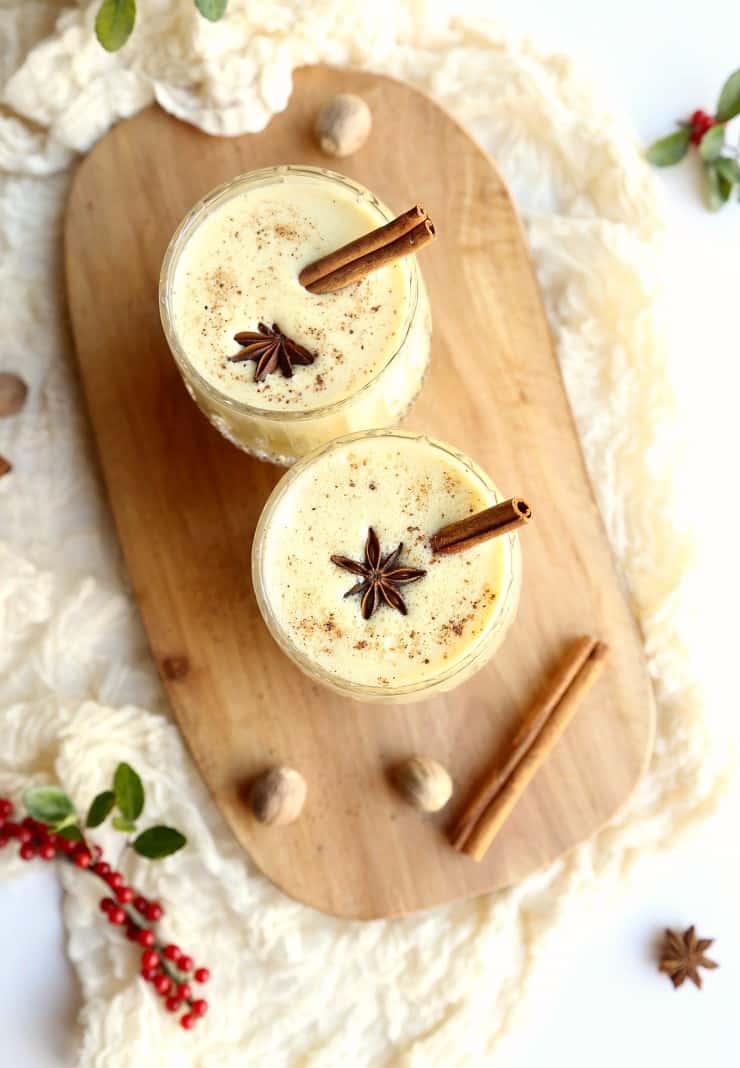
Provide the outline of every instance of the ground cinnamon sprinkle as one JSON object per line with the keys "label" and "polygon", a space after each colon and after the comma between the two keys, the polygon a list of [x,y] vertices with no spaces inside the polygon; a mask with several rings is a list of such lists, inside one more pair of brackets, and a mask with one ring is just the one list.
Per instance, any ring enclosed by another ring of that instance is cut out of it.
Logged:
{"label": "ground cinnamon sprinkle", "polygon": [[302,236],[299,230],[281,223],[277,223],[274,227],[274,232],[278,237],[297,242]]}

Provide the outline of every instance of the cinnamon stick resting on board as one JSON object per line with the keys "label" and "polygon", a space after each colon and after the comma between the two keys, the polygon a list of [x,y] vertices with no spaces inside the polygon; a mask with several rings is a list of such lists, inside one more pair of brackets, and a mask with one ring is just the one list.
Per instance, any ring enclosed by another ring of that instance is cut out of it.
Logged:
{"label": "cinnamon stick resting on board", "polygon": [[504,754],[498,758],[477,786],[450,834],[451,845],[478,861],[482,859],[529,783],[564,731],[584,697],[600,675],[610,651],[607,645],[591,637],[581,637],[572,645],[550,679],[545,689],[532,706]]}

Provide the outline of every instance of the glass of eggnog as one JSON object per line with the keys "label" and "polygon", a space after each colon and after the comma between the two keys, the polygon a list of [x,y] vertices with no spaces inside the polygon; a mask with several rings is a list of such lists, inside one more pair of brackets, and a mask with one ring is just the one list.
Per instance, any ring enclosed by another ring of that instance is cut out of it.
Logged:
{"label": "glass of eggnog", "polygon": [[311,293],[298,279],[305,266],[390,221],[394,214],[367,189],[339,174],[316,167],[281,165],[245,174],[214,190],[191,210],[175,232],[164,258],[160,280],[160,310],[164,333],[190,395],[210,421],[230,441],[256,457],[287,466],[314,448],[349,432],[395,424],[404,416],[421,387],[429,360],[431,327],[428,298],[415,256],[408,255],[335,292]]}
{"label": "glass of eggnog", "polygon": [[505,505],[497,488],[481,468],[458,450],[423,435],[388,429],[346,436],[312,452],[283,476],[264,507],[253,541],[252,576],[257,602],[269,631],[290,660],[309,676],[345,696],[361,701],[409,702],[454,688],[484,665],[500,645],[518,609],[521,581],[520,546],[515,530],[448,555],[434,551],[434,533]]}

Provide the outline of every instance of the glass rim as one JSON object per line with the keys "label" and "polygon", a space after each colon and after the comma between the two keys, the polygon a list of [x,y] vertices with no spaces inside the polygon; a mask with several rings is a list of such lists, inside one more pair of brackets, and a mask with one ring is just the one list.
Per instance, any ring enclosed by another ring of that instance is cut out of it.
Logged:
{"label": "glass rim", "polygon": [[436,674],[425,677],[422,681],[391,687],[356,682],[323,668],[299,650],[279,624],[270,604],[262,569],[264,555],[261,550],[273,514],[283,496],[308,465],[334,448],[365,438],[386,437],[420,441],[451,456],[480,482],[496,503],[504,498],[489,476],[476,462],[453,446],[423,433],[391,428],[381,428],[369,431],[361,431],[342,436],[320,446],[301,458],[280,478],[264,505],[254,533],[251,556],[252,583],[259,610],[270,634],[283,652],[307,674],[349,697],[367,698],[412,696],[420,691],[434,689],[459,674],[464,674],[495,634],[509,623],[507,607],[515,587],[518,570],[516,554],[518,542],[515,530],[498,539],[507,545],[506,577],[499,601],[499,609],[477,637],[473,646],[460,660]]}
{"label": "glass rim", "polygon": [[192,364],[178,338],[172,311],[172,294],[175,276],[180,256],[197,225],[215,208],[236,196],[245,185],[268,185],[286,175],[328,179],[357,193],[377,210],[382,222],[394,219],[394,213],[366,187],[344,175],[321,167],[293,164],[279,164],[242,173],[217,186],[194,204],[177,226],[167,246],[160,270],[158,296],[161,325],[171,352],[183,376],[194,381],[198,389],[211,399],[235,412],[283,422],[320,418],[340,410],[375,385],[389,369],[406,345],[419,305],[420,272],[414,256],[404,258],[409,280],[409,306],[398,343],[382,367],[358,389],[334,402],[322,406],[299,410],[264,408],[236,400],[213,385]]}

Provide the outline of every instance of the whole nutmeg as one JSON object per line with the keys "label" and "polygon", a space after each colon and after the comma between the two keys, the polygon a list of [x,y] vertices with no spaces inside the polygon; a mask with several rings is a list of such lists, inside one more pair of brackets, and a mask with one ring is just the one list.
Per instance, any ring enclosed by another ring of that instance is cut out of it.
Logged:
{"label": "whole nutmeg", "polygon": [[292,768],[282,766],[270,769],[253,782],[249,794],[249,804],[254,817],[263,824],[278,826],[286,825],[297,819],[305,803],[307,788],[305,780],[301,774]]}
{"label": "whole nutmeg", "polygon": [[345,157],[354,153],[363,145],[370,133],[372,122],[371,110],[363,99],[353,94],[338,94],[323,105],[317,114],[314,131],[321,148],[326,154],[337,157]]}
{"label": "whole nutmeg", "polygon": [[452,780],[446,769],[436,761],[428,757],[414,755],[397,765],[392,771],[392,779],[397,789],[407,802],[421,811],[430,812],[438,811],[446,805],[453,792]]}
{"label": "whole nutmeg", "polygon": [[8,372],[0,372],[0,417],[9,416],[18,412],[23,406],[27,397],[28,389],[25,383],[18,375]]}

